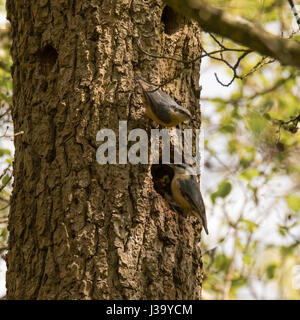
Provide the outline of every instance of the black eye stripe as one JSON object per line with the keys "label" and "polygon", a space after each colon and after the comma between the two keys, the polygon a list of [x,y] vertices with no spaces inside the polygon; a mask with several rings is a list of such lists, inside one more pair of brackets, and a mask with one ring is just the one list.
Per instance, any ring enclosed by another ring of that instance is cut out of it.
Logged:
{"label": "black eye stripe", "polygon": [[177,106],[173,105],[172,107],[174,110],[175,111],[182,114],[187,115],[189,115],[189,111],[184,109],[178,108]]}
{"label": "black eye stripe", "polygon": [[183,114],[188,115],[188,111],[180,109],[177,109],[178,112]]}

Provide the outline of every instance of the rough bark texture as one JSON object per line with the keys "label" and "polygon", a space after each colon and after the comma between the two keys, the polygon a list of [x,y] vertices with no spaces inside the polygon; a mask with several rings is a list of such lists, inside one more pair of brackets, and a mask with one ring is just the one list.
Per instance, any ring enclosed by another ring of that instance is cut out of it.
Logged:
{"label": "rough bark texture", "polygon": [[[143,49],[153,53],[169,55],[188,60],[199,55],[200,31],[197,25],[173,18],[172,14],[164,14],[162,24],[163,1],[123,0],[34,0],[7,0],[8,17],[12,24],[13,90],[13,105],[12,109],[15,132],[25,131],[15,139],[14,184],[9,223],[9,243],[7,281],[7,299],[200,299],[202,279],[201,255],[199,247],[201,223],[193,217],[185,218],[170,210],[166,202],[154,191],[149,165],[99,165],[96,161],[96,132],[103,127],[118,130],[118,120],[128,120],[128,128],[149,128],[149,121],[145,120],[141,92],[133,79],[137,73],[157,83],[170,77],[184,66],[173,61],[152,58],[138,49],[138,38]],[[198,82],[200,61],[198,61],[164,89],[200,119]]]}

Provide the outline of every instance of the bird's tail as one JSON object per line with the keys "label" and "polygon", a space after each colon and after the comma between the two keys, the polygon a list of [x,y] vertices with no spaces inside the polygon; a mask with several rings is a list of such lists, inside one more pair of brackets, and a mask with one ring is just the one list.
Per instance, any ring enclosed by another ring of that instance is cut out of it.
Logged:
{"label": "bird's tail", "polygon": [[194,214],[196,214],[197,217],[201,219],[202,225],[207,235],[209,234],[207,224],[206,213],[204,208],[204,212],[202,208],[201,210],[197,209],[199,210],[193,210]]}
{"label": "bird's tail", "polygon": [[201,215],[201,219],[203,227],[207,235],[209,234],[208,230],[206,216],[204,212],[204,215]]}

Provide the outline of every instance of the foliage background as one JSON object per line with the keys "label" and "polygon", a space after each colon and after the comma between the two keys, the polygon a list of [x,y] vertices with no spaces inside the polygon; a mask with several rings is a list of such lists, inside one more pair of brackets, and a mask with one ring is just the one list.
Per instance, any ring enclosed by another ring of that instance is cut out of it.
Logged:
{"label": "foliage background", "polygon": [[[284,67],[268,58],[252,53],[247,54],[240,62],[235,70],[238,76],[229,86],[224,86],[232,81],[232,69],[228,68],[228,63],[234,65],[242,53],[229,51],[222,54],[216,54],[202,60],[201,83],[203,87],[201,99],[202,125],[204,136],[203,164],[201,184],[207,209],[210,236],[203,235],[202,249],[206,276],[203,293],[204,298],[219,299],[262,299],[266,298],[283,299],[300,299],[299,273],[300,257],[299,247],[300,237],[299,215],[300,211],[300,135],[298,131],[300,118],[300,83],[299,70],[288,67]],[[0,30],[0,255],[4,255],[8,236],[7,228],[7,220],[12,179],[13,133],[10,114],[12,87],[10,73],[11,60],[9,54],[10,39],[7,25],[1,25]],[[211,0],[210,2],[232,14],[239,15],[262,25],[270,31],[286,38],[291,37],[296,39],[300,36],[287,0],[238,0]],[[228,40],[203,33],[203,46],[206,51],[220,50],[220,45],[236,49],[240,48]],[[4,3],[0,0],[0,11],[4,13]]]}
{"label": "foliage background", "polygon": [[[250,52],[241,62],[236,70],[241,79],[237,79],[228,87],[221,85],[213,75],[216,71],[218,79],[226,84],[232,79],[232,71],[222,62],[211,58],[206,68],[212,76],[208,81],[202,75],[202,113],[204,122],[205,142],[205,167],[202,177],[206,203],[208,209],[210,228],[213,228],[212,236],[205,241],[207,252],[204,265],[207,269],[207,277],[204,288],[207,297],[221,299],[247,298],[252,299],[268,298],[281,299],[299,299],[299,253],[300,165],[299,134],[300,108],[299,103],[300,91],[299,70],[282,66],[278,63]],[[262,24],[271,32],[286,38],[292,37],[296,39],[299,37],[298,27],[293,17],[287,1],[218,1],[211,2],[231,13],[243,16],[257,24]],[[206,33],[204,43],[210,51],[218,49],[218,43]],[[240,53],[226,53],[220,58],[234,65]],[[221,43],[232,48],[238,48],[227,40],[218,38]],[[206,94],[205,87],[210,87]]]}

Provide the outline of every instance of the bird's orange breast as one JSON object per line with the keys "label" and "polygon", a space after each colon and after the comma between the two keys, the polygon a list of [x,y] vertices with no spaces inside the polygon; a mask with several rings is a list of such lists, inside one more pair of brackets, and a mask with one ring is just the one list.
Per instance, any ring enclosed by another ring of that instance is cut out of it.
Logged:
{"label": "bird's orange breast", "polygon": [[147,116],[156,122],[165,127],[171,127],[175,125],[171,122],[172,123],[165,123],[160,120],[153,112],[151,108],[147,103],[146,106],[146,112]]}
{"label": "bird's orange breast", "polygon": [[179,183],[178,178],[174,177],[171,184],[171,189],[173,197],[176,202],[181,208],[186,209],[191,209],[191,205],[190,204],[183,196],[180,190],[180,186]]}

